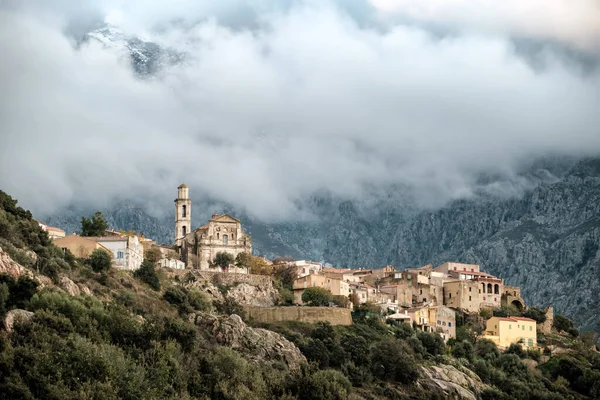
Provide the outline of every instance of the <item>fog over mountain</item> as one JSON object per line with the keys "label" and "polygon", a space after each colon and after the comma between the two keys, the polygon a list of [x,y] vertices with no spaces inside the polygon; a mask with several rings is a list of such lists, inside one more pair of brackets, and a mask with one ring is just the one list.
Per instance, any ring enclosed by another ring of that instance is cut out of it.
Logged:
{"label": "fog over mountain", "polygon": [[[456,199],[472,198],[490,190],[501,196],[519,196],[534,185],[519,174],[540,157],[581,157],[600,153],[600,127],[599,3],[585,0],[570,2],[553,1],[506,2],[493,8],[481,1],[466,2],[450,12],[446,2],[431,1],[428,10],[406,1],[260,1],[249,4],[238,1],[58,1],[8,1],[0,4],[0,84],[3,89],[0,101],[0,186],[39,214],[53,213],[72,203],[104,208],[118,199],[141,200],[158,214],[173,198],[172,188],[184,181],[193,188],[192,195],[229,205],[263,221],[291,221],[307,217],[305,205],[317,193],[374,205],[391,191],[399,195],[398,200],[420,209],[436,209]],[[119,34],[108,41],[90,39],[90,34],[110,30]]]}

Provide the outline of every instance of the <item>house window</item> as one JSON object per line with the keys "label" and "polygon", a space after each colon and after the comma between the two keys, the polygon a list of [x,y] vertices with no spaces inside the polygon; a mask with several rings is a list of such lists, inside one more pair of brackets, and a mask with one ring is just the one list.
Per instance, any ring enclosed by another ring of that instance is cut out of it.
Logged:
{"label": "house window", "polygon": [[529,330],[532,331],[532,326],[531,327],[530,325]]}
{"label": "house window", "polygon": [[450,322],[448,322],[448,327],[451,327],[452,325],[452,323]]}
{"label": "house window", "polygon": [[471,296],[469,296],[469,301],[471,301]]}
{"label": "house window", "polygon": [[420,293],[422,296],[422,290],[421,288]]}
{"label": "house window", "polygon": [[471,286],[470,288],[469,286],[469,292],[473,291],[472,290]]}
{"label": "house window", "polygon": [[446,326],[446,322],[442,322],[442,326]]}
{"label": "house window", "polygon": [[68,249],[66,247],[62,247],[64,248],[61,248],[64,253],[66,253]]}
{"label": "house window", "polygon": [[449,297],[451,300],[451,293],[449,293]]}
{"label": "house window", "polygon": [[187,229],[185,225],[182,227],[182,236],[185,236],[187,232]]}
{"label": "house window", "polygon": [[522,325],[522,330],[525,330],[525,325]]}
{"label": "house window", "polygon": [[437,325],[441,325],[441,321],[439,319],[437,322]]}
{"label": "house window", "polygon": [[187,215],[187,207],[188,206],[184,205],[182,207],[182,216],[184,219]]}
{"label": "house window", "polygon": [[124,253],[122,251],[118,251],[117,254],[117,259],[121,259],[124,258]]}
{"label": "house window", "polygon": [[509,324],[509,329],[512,329],[512,325]]}
{"label": "house window", "polygon": [[223,235],[223,242],[226,246],[228,243],[228,235]]}
{"label": "house window", "polygon": [[528,339],[528,345],[529,347],[533,347],[533,339],[529,338],[531,339]]}
{"label": "house window", "polygon": [[217,240],[220,239],[220,234],[218,233],[215,235],[217,236]]}

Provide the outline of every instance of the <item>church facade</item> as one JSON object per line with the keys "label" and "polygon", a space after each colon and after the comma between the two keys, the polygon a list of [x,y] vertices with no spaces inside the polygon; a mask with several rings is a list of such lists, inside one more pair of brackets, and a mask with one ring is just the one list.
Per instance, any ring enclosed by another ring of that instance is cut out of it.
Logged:
{"label": "church facade", "polygon": [[[176,242],[181,258],[186,264],[186,268],[214,271],[220,270],[220,268],[210,268],[218,252],[225,252],[231,254],[234,258],[241,253],[252,253],[252,238],[242,230],[241,221],[226,214],[214,214],[208,223],[192,231],[187,231],[191,225],[191,200],[188,195],[187,185],[184,191],[179,190],[179,197],[175,200],[176,208]],[[227,272],[248,272],[232,266]],[[182,194],[186,198],[181,198]]]}

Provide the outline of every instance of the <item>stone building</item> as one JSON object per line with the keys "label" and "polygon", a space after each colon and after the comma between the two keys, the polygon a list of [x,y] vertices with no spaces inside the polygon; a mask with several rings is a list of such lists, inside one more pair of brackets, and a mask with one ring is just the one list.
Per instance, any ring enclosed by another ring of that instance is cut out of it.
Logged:
{"label": "stone building", "polygon": [[[192,222],[191,217],[191,199],[189,195],[189,187],[183,184],[178,187],[178,196],[175,200],[175,241],[181,260],[186,263],[186,267],[208,271],[218,269],[210,267],[218,252],[230,253],[234,258],[241,253],[252,253],[252,244],[251,237],[242,230],[241,221],[226,214],[214,214],[208,223],[191,231]],[[226,272],[234,272],[247,273],[247,270],[230,266]]]}
{"label": "stone building", "polygon": [[[180,250],[183,262],[186,262],[187,268],[193,268],[203,270],[216,270],[210,267],[218,252],[223,252],[231,254],[234,258],[241,253],[247,253],[251,254],[252,248],[251,237],[245,233],[242,229],[240,221],[226,214],[213,214],[212,218],[204,225],[187,234],[180,242]],[[246,273],[247,271],[238,270],[236,267],[229,267],[226,272],[235,272]]]}
{"label": "stone building", "polygon": [[504,306],[509,306],[511,305],[522,311],[526,308],[525,303],[521,296],[520,291],[520,287],[514,286],[504,286],[504,290],[501,297],[501,304]]}
{"label": "stone building", "polygon": [[460,309],[469,312],[479,312],[481,300],[480,295],[480,283],[472,280],[464,280],[456,279],[458,280],[444,282],[443,288],[444,292],[444,305],[457,309]]}

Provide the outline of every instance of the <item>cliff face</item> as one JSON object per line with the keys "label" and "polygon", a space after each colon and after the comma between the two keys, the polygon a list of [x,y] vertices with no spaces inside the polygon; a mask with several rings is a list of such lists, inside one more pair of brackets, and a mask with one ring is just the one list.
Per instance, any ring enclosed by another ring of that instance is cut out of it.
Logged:
{"label": "cliff face", "polygon": [[[287,255],[300,259],[324,260],[340,267],[370,267],[391,264],[401,268],[448,261],[479,262],[486,271],[504,277],[507,284],[520,285],[526,302],[533,305],[554,305],[556,311],[575,319],[581,328],[600,331],[600,170],[600,159],[590,159],[578,163],[558,179],[541,179],[520,197],[507,199],[485,196],[470,200],[457,201],[439,210],[415,213],[407,210],[406,203],[389,201],[366,210],[349,201],[331,201],[315,202],[314,207],[318,220],[283,223],[267,223],[237,213],[244,223],[244,228],[252,235],[255,252],[270,257]],[[173,218],[158,219],[148,216],[140,207],[128,206],[106,211],[109,220],[116,228],[135,229],[144,232],[147,236],[168,242]],[[46,220],[53,225],[77,228],[80,217],[64,215]]]}

